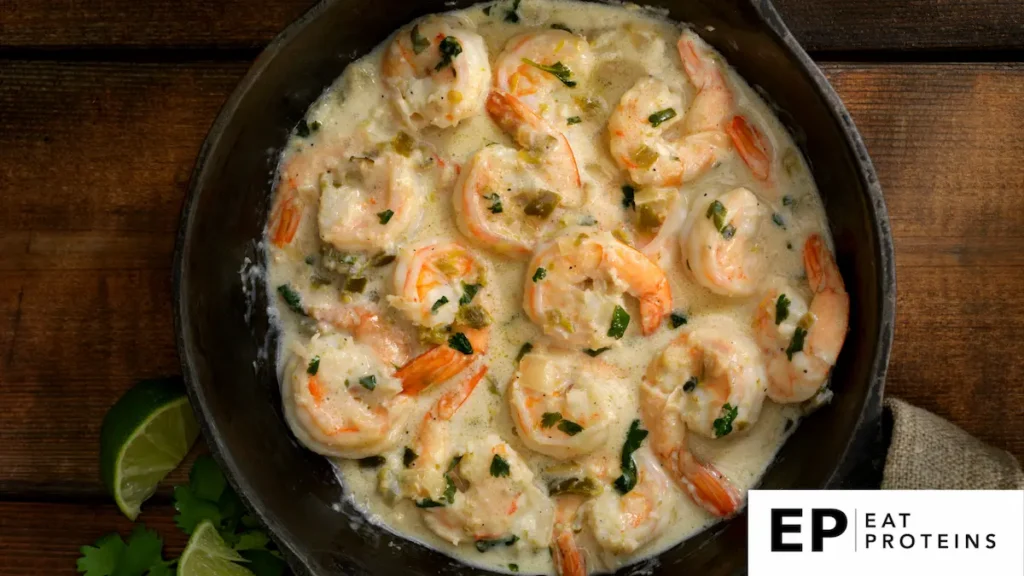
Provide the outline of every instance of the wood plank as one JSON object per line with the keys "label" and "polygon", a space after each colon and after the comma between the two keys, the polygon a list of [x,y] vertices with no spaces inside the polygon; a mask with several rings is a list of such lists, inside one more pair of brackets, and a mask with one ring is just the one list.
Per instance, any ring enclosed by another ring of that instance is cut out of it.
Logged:
{"label": "wood plank", "polygon": [[[93,544],[100,536],[117,531],[126,539],[134,526],[117,509],[113,502],[91,503],[52,503],[0,502],[0,576],[55,574],[74,575],[80,547]],[[187,539],[186,535],[175,527],[173,520],[174,510],[169,504],[144,509],[139,521],[157,532],[164,540],[164,559],[179,557]]]}
{"label": "wood plank", "polygon": [[[0,62],[0,191],[0,322],[0,405],[6,409],[0,425],[0,492],[25,496],[55,493],[78,497],[102,495],[96,470],[97,433],[103,413],[135,379],[176,371],[168,265],[172,239],[188,173],[207,126],[244,66],[235,63],[157,66],[126,64]],[[888,392],[940,413],[987,441],[1024,458],[1023,356],[1018,343],[1024,321],[1024,185],[1024,65],[860,65],[843,63],[824,65],[863,132],[885,188],[896,238],[899,310]],[[15,183],[59,181],[64,182],[43,194]],[[127,135],[125,125],[145,125],[146,138]],[[68,124],[61,115],[71,109],[84,121]],[[138,157],[122,152],[127,145]]]}
{"label": "wood plank", "polygon": [[[109,0],[100,4],[67,0],[7,0],[4,4],[4,17],[0,22],[0,42],[1,46],[58,48],[81,47],[107,48],[120,47],[256,48],[262,46],[315,2],[311,0],[285,0],[267,1],[227,0],[212,3],[199,0]],[[799,40],[810,50],[947,49],[1019,49],[1024,47],[1024,3],[1014,0],[775,0],[776,6]]]}

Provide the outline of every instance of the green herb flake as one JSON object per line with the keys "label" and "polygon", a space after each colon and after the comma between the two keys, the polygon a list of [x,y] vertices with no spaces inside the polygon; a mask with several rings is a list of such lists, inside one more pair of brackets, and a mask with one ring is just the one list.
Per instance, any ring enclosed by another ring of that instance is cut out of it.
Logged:
{"label": "green herb flake", "polygon": [[462,283],[463,293],[459,300],[459,305],[464,306],[470,304],[478,292],[482,288],[482,284],[470,284]]}
{"label": "green herb flake", "polygon": [[567,118],[567,125],[572,125],[579,124],[583,121],[582,120],[580,116],[574,116]]}
{"label": "green herb flake", "polygon": [[384,464],[386,461],[385,457],[378,455],[374,456],[371,456],[360,459],[358,461],[360,468],[377,468]]}
{"label": "green herb flake", "polygon": [[577,423],[563,418],[557,425],[557,428],[569,436],[574,436],[584,430],[584,427]]}
{"label": "green herb flake", "polygon": [[458,351],[465,355],[472,355],[474,352],[472,345],[464,333],[460,332],[457,332],[448,338],[448,343],[449,347]]}
{"label": "green herb flake", "polygon": [[300,295],[288,284],[283,284],[278,287],[278,292],[289,308],[294,312],[301,315],[307,315],[302,305]]}
{"label": "green herb flake", "polygon": [[648,117],[648,120],[653,127],[657,127],[661,124],[677,116],[676,112],[672,107],[655,112]]}
{"label": "green herb flake", "polygon": [[517,12],[521,2],[521,0],[513,0],[511,10],[507,10],[504,19],[506,22],[513,23],[520,23],[520,18]]}
{"label": "green herb flake", "polygon": [[498,214],[503,213],[503,205],[500,196],[496,193],[491,193],[483,196],[484,200],[489,200],[491,203],[488,209],[492,214]]}
{"label": "green herb flake", "polygon": [[776,302],[776,311],[775,324],[779,325],[789,317],[789,309],[791,302],[784,292],[779,297]]}
{"label": "green herb flake", "polygon": [[310,136],[311,132],[310,128],[305,119],[303,119],[298,122],[295,129],[296,136],[303,138],[307,138]]}
{"label": "green herb flake", "polygon": [[787,207],[795,205],[795,201],[791,196],[787,195],[783,195],[782,202],[783,206],[787,206]]}
{"label": "green herb flake", "polygon": [[403,467],[408,468],[418,459],[418,455],[415,451],[408,447],[405,447],[403,454]]}
{"label": "green herb flake", "polygon": [[516,357],[516,361],[517,363],[522,360],[523,357],[528,354],[532,351],[534,347],[532,343],[526,341],[521,347]]}
{"label": "green herb flake", "polygon": [[621,340],[629,324],[630,318],[629,314],[620,306],[616,305],[612,317],[610,326],[606,336]]}
{"label": "green herb flake", "polygon": [[440,500],[435,500],[428,498],[415,502],[415,505],[419,508],[428,508],[443,507],[454,502],[454,497],[456,490],[456,486],[450,477],[446,473],[445,477],[446,483],[446,488]]}
{"label": "green herb flake", "polygon": [[584,351],[588,356],[592,357],[596,357],[609,350],[610,350],[610,347],[602,347],[597,349],[585,349]]}
{"label": "green herb flake", "polygon": [[733,423],[738,413],[738,408],[727,403],[722,408],[721,416],[713,422],[713,428],[716,438],[725,436],[733,431]]}
{"label": "green herb flake", "polygon": [[519,568],[518,564],[514,563],[509,563],[508,566],[509,570],[514,573],[518,573],[519,572]]}
{"label": "green herb flake", "polygon": [[712,220],[717,230],[722,231],[726,224],[727,211],[724,205],[720,201],[716,200],[710,204],[706,213],[706,217]]}
{"label": "green herb flake", "polygon": [[791,361],[794,354],[802,351],[803,350],[805,338],[807,334],[807,330],[805,328],[798,326],[795,331],[789,345],[786,350],[787,359]]}
{"label": "green herb flake", "polygon": [[602,486],[591,477],[573,478],[555,480],[549,483],[548,490],[549,495],[554,496],[568,494],[572,494],[586,496],[598,496],[602,491]]}
{"label": "green herb flake", "polygon": [[436,314],[439,309],[450,301],[448,299],[446,296],[443,296],[435,302],[431,307],[431,313]]}
{"label": "green herb flake", "polygon": [[442,502],[439,502],[429,498],[428,498],[415,502],[416,507],[424,509],[431,508],[440,507],[444,507],[446,504]]}
{"label": "green herb flake", "polygon": [[542,414],[541,423],[542,428],[549,428],[553,426],[561,420],[562,420],[562,415],[558,412],[546,412]]}
{"label": "green herb flake", "polygon": [[631,424],[625,441],[623,445],[621,456],[621,464],[622,474],[614,481],[613,485],[620,494],[626,494],[634,488],[638,480],[638,471],[634,460],[632,456],[634,452],[640,448],[642,441],[648,436],[648,431],[640,428],[640,419],[635,419]]}
{"label": "green herb flake", "polygon": [[462,46],[456,38],[451,36],[446,36],[440,41],[439,50],[442,57],[440,62],[435,67],[435,71],[439,71],[446,66],[450,66],[454,58],[461,54],[462,50]]}
{"label": "green herb flake", "polygon": [[691,376],[683,385],[683,392],[690,392],[694,390],[697,386],[699,382],[697,376]]}
{"label": "green herb flake", "polygon": [[545,278],[547,273],[546,269],[542,267],[538,267],[532,277],[532,281],[535,283]]}
{"label": "green herb flake", "polygon": [[508,477],[510,474],[510,466],[507,460],[496,453],[492,458],[490,466],[490,475],[493,477]]}
{"label": "green herb flake", "polygon": [[366,277],[349,277],[344,284],[344,291],[354,293],[362,293],[366,288],[368,281]]}
{"label": "green herb flake", "polygon": [[781,228],[785,230],[785,222],[781,214],[774,212],[772,215],[772,220],[774,224]]}
{"label": "green herb flake", "polygon": [[622,204],[623,208],[627,209],[632,207],[635,211],[636,206],[635,201],[635,188],[632,186],[627,184],[622,186],[621,188],[623,195]]}
{"label": "green herb flake", "polygon": [[378,217],[381,225],[386,225],[390,221],[394,214],[392,210],[388,209],[383,211],[376,214]]}
{"label": "green herb flake", "polygon": [[420,34],[418,25],[414,25],[410,33],[410,36],[414,53],[418,55],[430,46],[430,42]]}
{"label": "green herb flake", "polygon": [[491,539],[483,539],[475,541],[475,546],[478,551],[482,553],[501,545],[510,546],[516,543],[520,539],[515,534],[507,538]]}
{"label": "green herb flake", "polygon": [[545,72],[552,74],[567,87],[572,88],[576,86],[577,82],[571,79],[572,73],[569,68],[559,61],[549,66],[540,64],[524,57],[523,62]]}
{"label": "green herb flake", "polygon": [[312,376],[317,374],[319,368],[320,360],[320,355],[316,355],[309,361],[307,369],[307,374]]}
{"label": "green herb flake", "polygon": [[368,390],[374,390],[376,386],[376,375],[368,375],[362,377],[358,379],[359,384]]}
{"label": "green herb flake", "polygon": [[672,312],[670,315],[670,325],[674,330],[688,323],[688,318],[686,314],[682,312]]}

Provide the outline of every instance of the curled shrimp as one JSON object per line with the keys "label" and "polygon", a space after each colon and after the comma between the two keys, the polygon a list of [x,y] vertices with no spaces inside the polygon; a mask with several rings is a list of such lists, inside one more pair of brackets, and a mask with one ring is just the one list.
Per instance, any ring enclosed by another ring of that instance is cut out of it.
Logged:
{"label": "curled shrimp", "polygon": [[453,195],[453,201],[459,228],[466,236],[486,247],[513,257],[526,257],[540,239],[548,233],[562,210],[579,205],[582,201],[582,191],[578,169],[571,147],[563,134],[553,128],[514,96],[499,92],[492,92],[487,101],[487,110],[503,130],[509,134],[521,149],[517,150],[498,145],[486,146],[475,154],[463,169]]}
{"label": "curled shrimp", "polygon": [[693,501],[715,516],[728,517],[736,513],[742,503],[742,496],[722,474],[710,464],[701,462],[691,453],[688,444],[686,423],[683,414],[685,384],[668,378],[660,378],[661,359],[656,359],[649,368],[640,386],[640,402],[643,421],[650,434],[652,450],[671,477]]}
{"label": "curled shrimp", "polygon": [[678,49],[686,73],[697,92],[687,107],[682,95],[654,77],[641,79],[623,95],[608,121],[610,149],[613,157],[620,167],[628,171],[632,180],[640,185],[659,186],[675,186],[694,179],[711,167],[729,147],[729,140],[724,130],[732,108],[732,96],[722,71],[711,55],[710,49],[692,32],[685,32],[679,40]]}
{"label": "curled shrimp", "polygon": [[454,126],[463,120],[480,113],[491,82],[491,71],[485,42],[480,35],[462,27],[443,17],[430,16],[397,31],[383,57],[382,76],[394,93],[393,101],[400,112],[413,128],[418,129],[431,125],[443,128]]}
{"label": "curled shrimp", "polygon": [[671,291],[664,271],[640,252],[621,242],[609,233],[575,226],[537,249],[527,268],[524,295],[524,307],[531,320],[542,328],[545,333],[565,345],[595,349],[611,346],[619,340],[629,321],[623,303],[623,294],[629,294],[639,301],[641,331],[648,336],[657,329],[672,307]]}
{"label": "curled shrimp", "polygon": [[581,496],[571,495],[564,495],[556,498],[551,550],[552,559],[556,576],[587,576],[587,565],[585,553],[577,543],[575,535],[577,528],[577,515],[583,502]]}
{"label": "curled shrimp", "polygon": [[743,333],[733,320],[724,316],[715,316],[701,319],[698,326],[690,327],[664,349],[648,368],[646,376],[649,385],[660,390],[682,389],[683,393],[680,399],[680,415],[688,429],[709,438],[724,436],[734,430],[740,432],[756,423],[762,406],[768,381],[761,355],[756,343]]}
{"label": "curled shrimp", "polygon": [[512,545],[521,540],[538,547],[547,547],[551,540],[553,517],[553,505],[547,494],[536,482],[530,467],[514,449],[493,433],[486,437],[472,442],[456,461],[449,472],[456,486],[461,485],[466,489],[454,492],[451,504],[424,509],[424,519],[427,526],[443,539],[456,545],[464,541],[476,541],[478,548],[498,545]]}
{"label": "curled shrimp", "polygon": [[411,396],[403,394],[401,381],[393,376],[393,368],[383,363],[370,347],[340,333],[322,337],[313,336],[307,353],[298,355],[290,364],[288,376],[284,380],[283,394],[285,414],[293,432],[302,444],[321,454],[345,458],[360,458],[381,453],[393,447],[404,428],[415,402]]}
{"label": "curled shrimp", "polygon": [[[530,32],[518,35],[509,40],[496,62],[495,75],[495,84],[498,90],[515,96],[536,111],[550,105],[553,93],[564,88],[572,88],[589,76],[594,64],[594,60],[589,44],[585,38],[563,30],[553,29],[536,32]],[[543,68],[555,69],[563,73],[564,80]]]}
{"label": "curled shrimp", "polygon": [[343,251],[393,250],[395,243],[418,222],[422,212],[422,203],[425,193],[412,159],[391,151],[387,151],[375,158],[363,157],[348,159],[348,171],[342,165],[337,171],[324,173],[320,178],[321,191],[318,219],[321,240]]}
{"label": "curled shrimp", "polygon": [[578,352],[534,349],[520,360],[519,366],[508,388],[509,403],[519,438],[532,450],[560,459],[568,459],[589,453],[607,444],[610,432],[618,422],[626,388],[622,375],[615,373],[614,367]]}
{"label": "curled shrimp", "polygon": [[487,310],[485,285],[487,280],[487,269],[485,263],[463,245],[454,242],[446,243],[431,242],[401,249],[394,272],[394,289],[396,295],[388,297],[390,304],[404,313],[413,322],[420,326],[433,327],[454,324],[457,319],[470,321],[476,329],[484,328],[490,320]]}
{"label": "curled shrimp", "polygon": [[823,238],[815,233],[806,240],[803,251],[804,264],[811,291],[810,303],[801,291],[792,287],[770,290],[758,306],[754,323],[758,341],[768,362],[768,396],[776,402],[785,403],[801,402],[810,399],[824,386],[844,342],[848,326],[850,301],[836,263]]}
{"label": "curled shrimp", "polygon": [[272,243],[279,248],[283,248],[293,241],[306,212],[314,210],[320,195],[320,177],[337,169],[348,156],[350,146],[340,141],[327,139],[318,133],[305,142],[283,153],[278,170],[274,194],[275,202],[268,221],[268,235]]}
{"label": "curled shrimp", "polygon": [[631,554],[658,536],[672,519],[669,513],[673,489],[671,480],[647,449],[639,449],[633,456],[637,469],[637,483],[629,492],[623,495],[614,490],[606,490],[586,503],[582,511],[597,542],[603,549],[615,555]]}
{"label": "curled shrimp", "polygon": [[682,238],[682,250],[693,277],[699,284],[718,294],[730,296],[749,296],[756,291],[762,280],[766,262],[760,246],[758,235],[764,212],[757,197],[750,191],[744,188],[736,188],[703,205],[691,213],[689,231]]}

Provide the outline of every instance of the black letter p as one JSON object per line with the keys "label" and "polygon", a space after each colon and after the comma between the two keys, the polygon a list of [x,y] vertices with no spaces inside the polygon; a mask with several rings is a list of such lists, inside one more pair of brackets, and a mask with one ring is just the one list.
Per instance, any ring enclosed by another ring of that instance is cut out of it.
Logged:
{"label": "black letter p", "polygon": [[[823,539],[837,537],[844,533],[848,524],[847,516],[841,511],[836,509],[812,509],[812,552],[823,552]],[[826,531],[823,526],[825,517],[831,517],[834,521],[836,526]]]}

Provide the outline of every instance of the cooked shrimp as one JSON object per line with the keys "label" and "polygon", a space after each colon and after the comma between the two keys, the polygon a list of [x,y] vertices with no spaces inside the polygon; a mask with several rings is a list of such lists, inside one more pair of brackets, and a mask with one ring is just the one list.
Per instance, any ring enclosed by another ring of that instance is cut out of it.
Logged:
{"label": "cooked shrimp", "polygon": [[552,536],[551,554],[556,576],[587,576],[587,564],[584,552],[577,543],[575,535],[577,514],[583,501],[582,497],[575,495],[564,495],[556,498],[554,526]]}
{"label": "cooked shrimp", "polygon": [[660,378],[662,358],[658,358],[651,364],[640,388],[640,404],[644,424],[650,432],[651,448],[669,474],[693,501],[715,516],[728,517],[736,513],[742,502],[742,497],[726,478],[710,464],[700,462],[690,451],[687,440],[687,430],[683,407],[685,403],[686,385],[669,378]]}
{"label": "cooked shrimp", "polygon": [[412,459],[398,474],[399,490],[402,495],[413,499],[422,505],[428,501],[443,503],[449,479],[444,476],[450,463],[451,449],[449,442],[449,423],[483,378],[487,371],[487,367],[483,366],[444,392],[424,416],[411,451]]}
{"label": "cooked shrimp", "polygon": [[671,481],[646,448],[633,453],[638,473],[637,483],[625,496],[612,489],[607,489],[586,503],[583,510],[596,540],[602,548],[615,555],[630,554],[654,539],[671,520],[669,503],[673,489]]}
{"label": "cooked shrimp", "polygon": [[393,368],[383,363],[370,347],[341,334],[312,338],[307,353],[298,355],[289,368],[282,393],[287,420],[297,438],[306,446],[324,455],[346,458],[360,458],[381,453],[394,445],[404,428],[415,402],[411,396],[402,393],[402,382],[393,375]]}
{"label": "cooked shrimp", "polygon": [[351,151],[351,145],[335,140],[327,140],[317,134],[301,145],[283,154],[278,171],[278,179],[274,193],[275,203],[268,221],[269,235],[273,244],[279,248],[283,248],[292,242],[304,217],[305,212],[315,210],[320,193],[320,180],[322,176],[336,170]]}
{"label": "cooked shrimp", "polygon": [[654,78],[643,78],[624,94],[608,120],[611,153],[619,166],[628,171],[632,180],[640,185],[673,186],[695,179],[712,166],[729,147],[729,141],[724,129],[732,109],[732,96],[720,67],[713,59],[707,46],[693,32],[684,32],[678,46],[684,69],[698,92],[687,108],[682,95],[674,91],[665,83]]}
{"label": "cooked shrimp", "polygon": [[649,335],[657,329],[672,307],[671,291],[664,271],[638,251],[614,238],[610,233],[581,227],[571,228],[538,249],[527,268],[523,306],[531,320],[542,328],[545,333],[566,345],[594,349],[610,346],[618,341],[630,321],[623,305],[623,295],[627,293],[639,300],[642,334]]}
{"label": "cooked shrimp", "polygon": [[756,423],[762,406],[768,381],[760,352],[757,346],[731,318],[723,316],[701,318],[699,326],[689,327],[680,336],[667,346],[649,367],[646,376],[649,385],[660,390],[683,389],[680,414],[688,429],[710,438],[716,438],[734,431],[743,431]]}
{"label": "cooked shrimp", "polygon": [[627,404],[623,397],[627,390],[623,376],[612,366],[578,352],[535,349],[520,360],[519,366],[508,388],[510,408],[520,439],[532,450],[560,459],[569,459],[591,452],[607,444],[610,431],[618,421],[622,407]]}
{"label": "cooked shrimp", "polygon": [[511,256],[526,257],[540,239],[546,235],[562,209],[578,206],[583,199],[579,174],[571,147],[563,134],[549,125],[514,96],[493,91],[487,101],[487,110],[504,131],[510,134],[522,150],[518,151],[499,145],[487,146],[476,153],[462,171],[453,198],[459,229],[468,237],[486,247]]}
{"label": "cooked shrimp", "polygon": [[534,475],[527,463],[506,443],[493,433],[485,438],[472,442],[448,473],[466,489],[456,491],[450,504],[424,509],[424,518],[427,526],[442,538],[456,545],[467,540],[475,541],[480,549],[498,545],[513,545],[521,539],[536,547],[547,547],[551,539],[553,519],[553,505],[545,491],[535,482]]}
{"label": "cooked shrimp", "polygon": [[530,32],[518,35],[509,40],[496,62],[495,81],[497,89],[517,97],[537,112],[550,105],[552,92],[564,88],[572,88],[589,76],[593,66],[593,57],[589,44],[585,38],[563,30],[552,29],[536,32]]}
{"label": "cooked shrimp", "polygon": [[736,188],[691,212],[689,231],[681,237],[683,253],[694,278],[701,285],[718,294],[730,296],[749,296],[758,289],[763,276],[766,263],[758,235],[765,212],[756,196],[746,188]]}
{"label": "cooked shrimp", "polygon": [[768,362],[769,387],[767,396],[779,403],[801,402],[810,399],[824,386],[844,341],[848,326],[850,301],[836,263],[823,238],[815,233],[806,240],[803,252],[804,264],[812,295],[809,304],[802,292],[792,287],[770,290],[760,304],[755,317],[755,328],[759,344]]}
{"label": "cooked shrimp", "polygon": [[394,274],[394,289],[396,295],[388,297],[389,303],[404,313],[411,321],[420,326],[431,327],[453,324],[457,318],[464,319],[468,315],[476,315],[471,319],[474,328],[482,328],[489,323],[486,300],[487,269],[485,263],[470,250],[458,243],[445,243],[429,242],[400,250]]}
{"label": "cooked shrimp", "polygon": [[454,126],[460,122],[481,112],[491,81],[491,73],[486,46],[482,37],[442,17],[430,16],[396,32],[383,58],[382,75],[386,83],[394,92],[394,101],[399,111],[413,128],[418,129],[431,125],[443,128]]}

